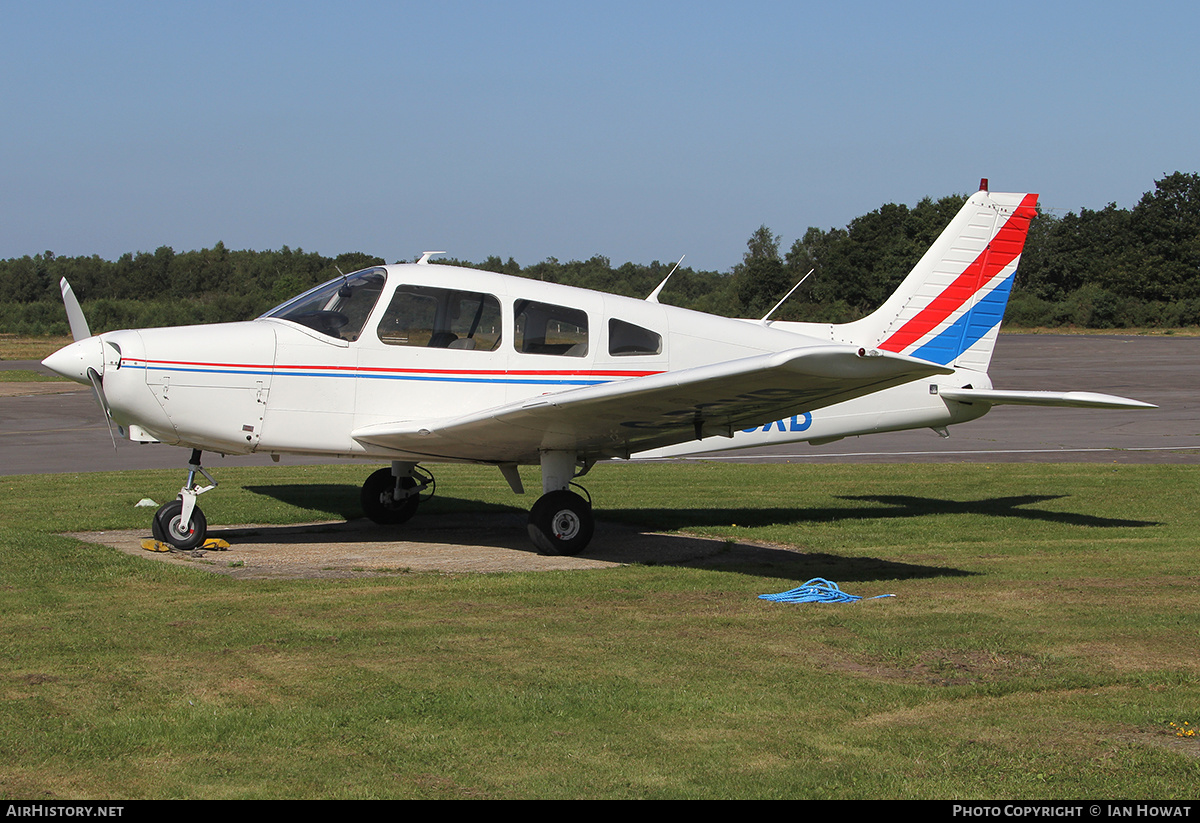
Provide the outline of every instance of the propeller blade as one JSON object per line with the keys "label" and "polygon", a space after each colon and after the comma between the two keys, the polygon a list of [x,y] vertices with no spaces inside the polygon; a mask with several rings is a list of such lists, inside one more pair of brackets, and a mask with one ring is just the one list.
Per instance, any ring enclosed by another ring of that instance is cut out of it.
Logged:
{"label": "propeller blade", "polygon": [[112,426],[112,417],[108,402],[103,390],[102,379],[95,369],[88,367],[87,374],[93,390],[93,393],[105,416],[106,422],[114,450],[118,450]]}
{"label": "propeller blade", "polygon": [[[46,360],[59,358],[51,368],[73,379],[77,379],[75,368],[81,365],[86,367],[85,374],[92,387],[94,397],[104,414],[111,441],[115,451],[117,447],[113,426],[112,413],[103,388],[102,376],[104,359],[103,354],[103,343],[101,343],[99,358],[91,361],[97,363],[99,369],[86,364],[91,358],[83,358],[82,364],[75,360],[79,355],[79,345],[74,345],[61,350]],[[72,335],[77,344],[93,337],[81,307],[66,277],[60,279],[60,288]],[[62,360],[64,353],[76,349],[74,356],[67,354],[66,359],[72,361],[73,368],[66,369],[67,364]]]}
{"label": "propeller blade", "polygon": [[90,338],[92,336],[81,307],[67,279],[63,277],[60,282],[60,286],[71,331],[74,340],[78,341]]}

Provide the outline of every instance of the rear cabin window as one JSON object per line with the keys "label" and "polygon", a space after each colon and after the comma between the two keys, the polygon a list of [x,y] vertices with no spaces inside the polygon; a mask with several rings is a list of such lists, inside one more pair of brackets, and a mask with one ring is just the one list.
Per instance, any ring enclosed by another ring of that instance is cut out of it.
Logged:
{"label": "rear cabin window", "polygon": [[584,311],[567,307],[527,300],[517,300],[514,306],[514,346],[518,352],[526,353],[585,357],[588,351],[588,318]]}
{"label": "rear cabin window", "polygon": [[650,330],[612,317],[609,322],[609,354],[615,356],[650,355],[660,354],[662,350],[662,339],[659,334]]}
{"label": "rear cabin window", "polygon": [[421,286],[400,285],[396,290],[377,328],[377,338],[388,345],[492,351],[498,348],[502,334],[500,303],[493,295]]}

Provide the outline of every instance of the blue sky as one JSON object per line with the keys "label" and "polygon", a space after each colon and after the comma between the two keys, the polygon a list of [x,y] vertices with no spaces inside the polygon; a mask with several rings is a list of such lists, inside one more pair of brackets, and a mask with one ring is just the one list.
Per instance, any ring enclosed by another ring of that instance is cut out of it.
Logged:
{"label": "blue sky", "polygon": [[810,226],[837,227],[880,205],[973,190],[985,175],[995,190],[1040,192],[1044,209],[1131,207],[1164,173],[1200,171],[1200,112],[1194,44],[1200,31],[1200,6],[1184,3],[957,3],[583,2],[86,3],[0,0],[0,258],[40,253],[118,255],[158,247],[301,248],[328,254],[359,250],[397,261],[434,248],[478,262],[491,253],[523,264],[606,255],[615,263],[685,260],[697,268],[726,270],[739,261],[753,230],[765,223],[789,245]]}

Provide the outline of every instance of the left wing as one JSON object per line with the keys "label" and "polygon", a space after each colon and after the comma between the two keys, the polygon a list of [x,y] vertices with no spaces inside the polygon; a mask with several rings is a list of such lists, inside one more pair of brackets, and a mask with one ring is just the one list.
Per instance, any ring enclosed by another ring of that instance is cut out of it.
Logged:
{"label": "left wing", "polygon": [[359,428],[351,433],[358,442],[423,457],[498,463],[533,463],[543,450],[569,450],[591,458],[626,457],[635,452],[715,435],[731,437],[735,431],[773,421],[784,415],[811,411],[932,375],[953,373],[951,369],[904,355],[840,345],[820,345],[789,350],[538,396],[455,418],[431,420],[404,420]]}

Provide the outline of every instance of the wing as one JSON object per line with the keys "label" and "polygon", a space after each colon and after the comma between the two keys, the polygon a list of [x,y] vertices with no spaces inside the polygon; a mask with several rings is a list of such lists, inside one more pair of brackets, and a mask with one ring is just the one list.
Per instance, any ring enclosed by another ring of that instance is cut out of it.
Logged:
{"label": "wing", "polygon": [[583,458],[626,457],[635,452],[715,435],[731,437],[734,431],[838,403],[931,375],[952,373],[951,369],[907,356],[838,345],[822,345],[789,350],[543,395],[452,419],[400,421],[363,427],[351,433],[361,443],[427,458],[502,463],[535,463],[543,450],[574,450]]}
{"label": "wing", "polygon": [[942,388],[939,393],[942,398],[967,403],[985,403],[993,405],[1019,405],[1061,407],[1118,409],[1125,408],[1158,408],[1152,404],[1112,395],[1089,392],[1010,391],[971,389],[954,389]]}

